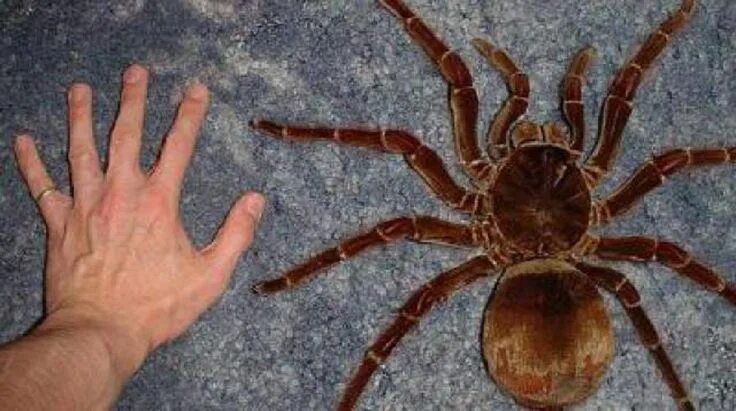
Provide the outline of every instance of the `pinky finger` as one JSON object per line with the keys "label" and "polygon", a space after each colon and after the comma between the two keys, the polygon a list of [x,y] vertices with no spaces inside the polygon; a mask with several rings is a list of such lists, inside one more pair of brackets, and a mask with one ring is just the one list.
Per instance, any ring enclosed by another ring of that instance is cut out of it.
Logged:
{"label": "pinky finger", "polygon": [[35,144],[30,136],[26,135],[20,135],[15,142],[15,153],[17,162],[22,175],[34,200],[36,200],[46,224],[51,232],[58,232],[61,228],[70,205],[70,199],[59,191],[55,189],[49,192],[48,189],[55,186],[52,180],[49,176],[36,148]]}

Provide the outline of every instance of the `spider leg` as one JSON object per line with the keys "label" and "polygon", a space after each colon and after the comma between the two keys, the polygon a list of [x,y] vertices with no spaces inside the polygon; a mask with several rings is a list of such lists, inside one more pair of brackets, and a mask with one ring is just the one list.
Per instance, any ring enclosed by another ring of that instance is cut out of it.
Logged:
{"label": "spider leg", "polygon": [[681,170],[693,167],[723,164],[729,162],[736,163],[736,148],[708,149],[687,149],[674,149],[657,156],[640,167],[627,181],[604,200],[595,204],[595,219],[597,224],[603,224],[628,210],[640,199],[652,190],[661,185],[667,177]]}
{"label": "spider leg", "polygon": [[428,313],[434,306],[447,300],[452,293],[477,280],[488,276],[498,266],[486,256],[478,256],[451,270],[443,273],[427,283],[414,293],[402,307],[399,314],[390,325],[378,337],[366,352],[364,358],[344,390],[342,398],[337,408],[340,411],[348,411],[354,408],[371,377],[377,369],[388,357],[403,337],[417,325],[421,317]]}
{"label": "spider leg", "polygon": [[624,274],[609,268],[595,266],[577,262],[576,267],[602,287],[615,295],[631,320],[643,345],[649,350],[679,408],[683,410],[691,410],[695,409],[681,380],[672,362],[664,348],[656,329],[641,305],[640,296],[637,290],[628,280]]}
{"label": "spider leg", "polygon": [[528,76],[517,66],[505,50],[497,48],[487,41],[482,39],[474,39],[472,43],[487,60],[491,66],[501,74],[507,85],[510,95],[506,102],[498,112],[488,132],[488,152],[496,159],[504,158],[508,153],[511,143],[508,139],[509,131],[513,124],[526,113],[529,102],[530,88]]}
{"label": "spider leg", "polygon": [[322,270],[353,257],[361,252],[371,248],[402,240],[409,240],[417,242],[432,243],[463,247],[478,247],[489,241],[485,233],[481,232],[482,227],[457,224],[426,216],[402,217],[380,223],[367,233],[349,239],[336,247],[324,251],[315,256],[276,279],[258,283],[254,287],[254,291],[261,294],[278,292],[293,288],[313,278]]}
{"label": "spider leg", "polygon": [[662,53],[672,36],[683,28],[689,21],[695,6],[695,0],[683,0],[679,9],[660,25],[656,31],[652,33],[641,47],[617,75],[612,84],[603,105],[598,140],[593,153],[586,163],[585,169],[592,186],[596,185],[611,169],[617,155],[625,127],[633,108],[633,100],[644,75],[656,59]]}
{"label": "spider leg", "polygon": [[591,47],[581,50],[576,54],[563,81],[561,90],[562,94],[562,107],[564,115],[571,131],[571,141],[570,148],[576,152],[581,153],[584,147],[585,130],[584,107],[583,96],[582,91],[585,80],[586,73],[591,62],[595,57],[595,49]]}
{"label": "spider leg", "polygon": [[430,191],[452,208],[474,214],[484,214],[489,212],[489,202],[485,194],[469,191],[457,184],[447,172],[443,162],[433,150],[425,146],[415,137],[408,132],[397,130],[373,130],[341,129],[317,127],[313,128],[285,126],[269,121],[260,120],[252,122],[251,127],[275,137],[288,140],[303,141],[328,140],[352,146],[361,147],[389,153],[402,154],[407,162],[414,171],[418,173],[428,187]]}
{"label": "spider leg", "polygon": [[674,243],[640,236],[611,238],[605,237],[599,239],[592,252],[599,258],[611,260],[643,261],[656,261],[668,267],[679,274],[689,278],[710,291],[720,295],[736,306],[736,283],[727,283],[724,278],[710,268],[693,258],[691,254]]}
{"label": "spider leg", "polygon": [[405,30],[412,38],[425,52],[433,62],[449,85],[450,89],[450,101],[455,139],[455,149],[460,161],[467,174],[478,180],[486,178],[489,170],[492,166],[482,154],[478,146],[477,135],[478,108],[479,104],[477,93],[474,87],[472,77],[466,65],[456,52],[450,50],[424,22],[401,0],[379,0],[380,4],[404,23]]}

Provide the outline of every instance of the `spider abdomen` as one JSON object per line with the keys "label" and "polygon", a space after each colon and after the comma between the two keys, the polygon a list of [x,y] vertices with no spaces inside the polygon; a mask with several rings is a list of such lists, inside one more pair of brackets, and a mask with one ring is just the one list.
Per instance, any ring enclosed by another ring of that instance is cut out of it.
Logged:
{"label": "spider abdomen", "polygon": [[516,148],[500,169],[492,188],[493,214],[501,235],[520,248],[536,255],[551,255],[571,249],[587,231],[591,207],[591,197],[583,176],[570,151],[552,144],[537,144]]}
{"label": "spider abdomen", "polygon": [[490,375],[498,385],[510,393],[522,404],[533,407],[561,406],[578,402],[590,395],[599,385],[612,359],[613,353],[613,333],[609,317],[596,286],[586,276],[564,261],[552,259],[542,259],[524,262],[510,267],[499,281],[485,312],[482,339],[483,351]]}

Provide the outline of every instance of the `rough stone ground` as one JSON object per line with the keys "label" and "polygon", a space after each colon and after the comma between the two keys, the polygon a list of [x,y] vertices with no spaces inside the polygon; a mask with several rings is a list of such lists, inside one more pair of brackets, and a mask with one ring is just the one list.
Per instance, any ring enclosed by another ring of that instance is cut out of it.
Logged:
{"label": "rough stone ground", "polygon": [[[381,220],[412,212],[462,219],[433,200],[400,158],[326,144],[292,145],[251,133],[246,122],[257,115],[287,121],[333,124],[391,125],[414,130],[441,154],[459,180],[464,180],[454,164],[445,84],[395,20],[372,1],[183,0],[160,2],[137,0],[87,2],[7,0],[0,4],[0,341],[7,341],[26,331],[40,316],[44,229],[15,169],[10,148],[11,136],[21,130],[33,131],[58,182],[66,182],[64,88],[74,80],[89,81],[96,89],[97,136],[105,136],[118,102],[119,72],[133,60],[154,70],[143,162],[149,165],[186,81],[196,78],[209,84],[215,97],[181,203],[183,218],[198,244],[207,241],[237,193],[247,188],[266,192],[271,202],[255,245],[239,266],[227,294],[186,335],[154,354],[122,394],[119,409],[214,409],[285,410],[330,408],[366,346],[413,290],[439,272],[464,260],[467,252],[409,243],[374,251],[329,271],[324,277],[292,293],[262,299],[249,292],[252,282],[271,277],[315,252]],[[600,52],[586,90],[588,120],[594,132],[599,103],[617,66],[678,1],[674,0],[567,1],[555,0],[455,1],[411,0],[416,9],[471,65],[482,100],[483,125],[507,95],[502,83],[471,48],[470,39],[482,35],[507,48],[531,75],[534,96],[531,119],[559,120],[557,87],[572,54],[586,43]],[[602,192],[611,189],[652,153],[674,146],[719,146],[736,140],[736,3],[729,0],[704,0],[691,26],[674,43],[641,90],[616,172]],[[375,377],[361,405],[367,409],[516,409],[514,403],[487,380],[478,345],[481,314],[493,282],[471,286],[428,317]],[[736,409],[736,326],[733,307],[657,265],[615,264],[631,276],[700,409]],[[735,169],[724,167],[678,175],[604,233],[647,233],[676,240],[736,281]],[[618,354],[600,390],[578,409],[675,409],[651,361],[615,300],[605,297],[616,325]]]}

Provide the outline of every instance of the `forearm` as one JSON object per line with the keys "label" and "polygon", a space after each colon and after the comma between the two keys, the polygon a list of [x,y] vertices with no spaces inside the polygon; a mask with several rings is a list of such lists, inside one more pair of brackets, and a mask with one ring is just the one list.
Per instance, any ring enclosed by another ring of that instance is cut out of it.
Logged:
{"label": "forearm", "polygon": [[127,344],[122,337],[112,342],[115,335],[88,322],[55,318],[49,318],[27,336],[13,343],[0,347],[0,397],[5,408],[24,410],[47,409],[105,409],[112,405],[127,380],[137,369],[144,357],[124,348]]}

